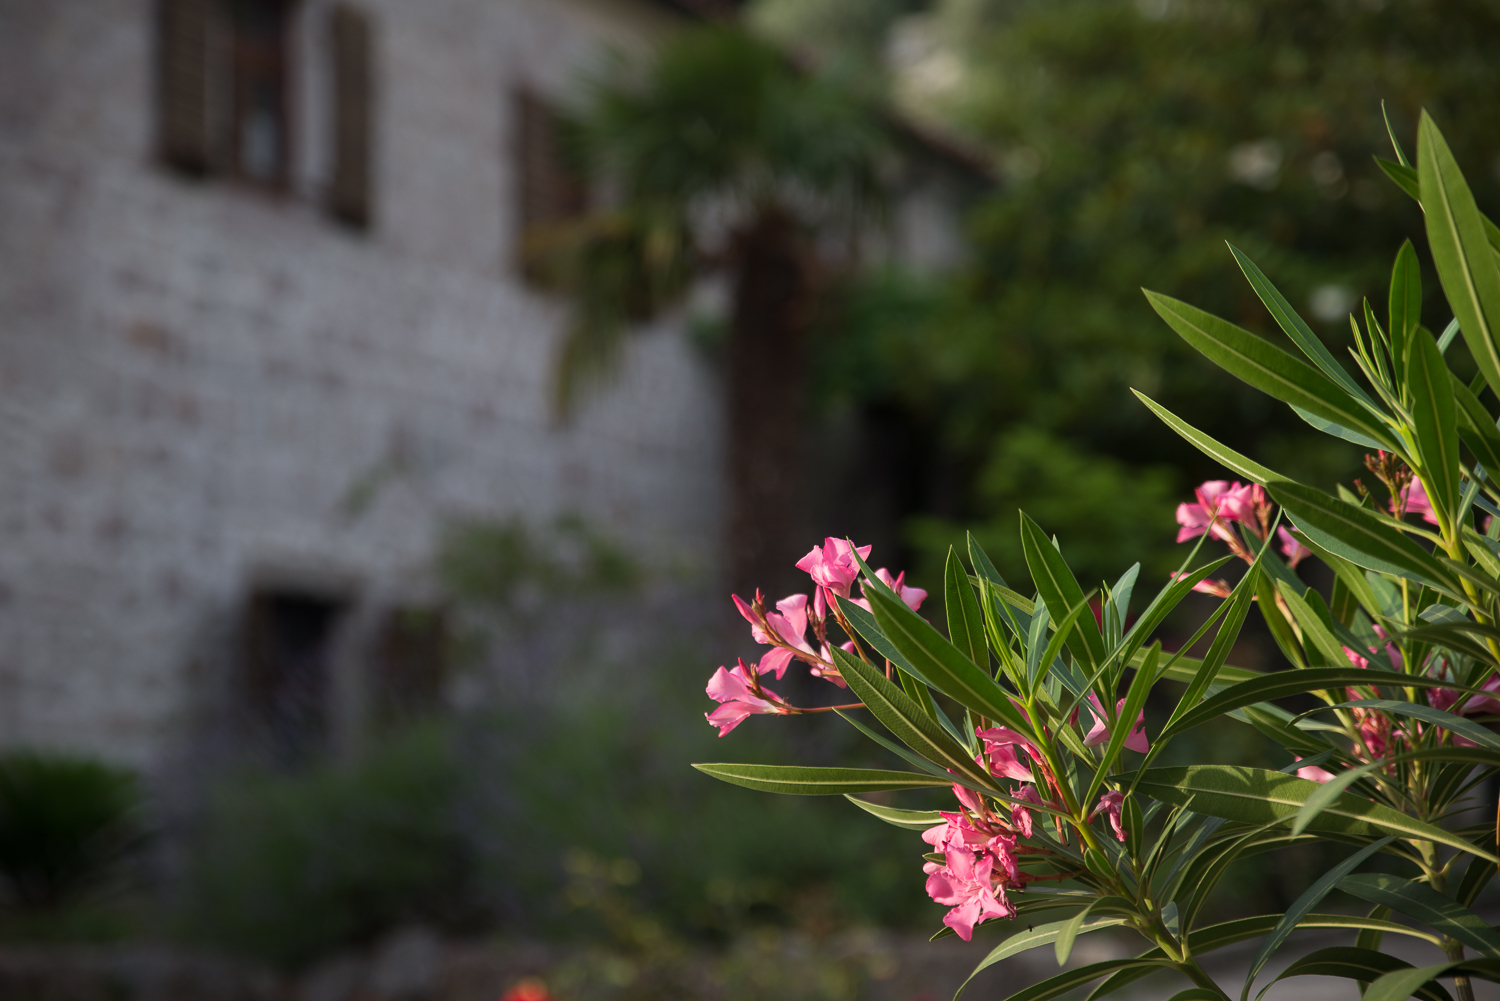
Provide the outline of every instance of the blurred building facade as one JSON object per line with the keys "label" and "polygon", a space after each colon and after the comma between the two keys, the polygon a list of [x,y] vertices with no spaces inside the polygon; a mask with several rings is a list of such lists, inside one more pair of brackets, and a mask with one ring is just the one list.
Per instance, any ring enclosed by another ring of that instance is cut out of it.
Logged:
{"label": "blurred building facade", "polygon": [[721,544],[721,418],[712,371],[666,323],[633,339],[621,372],[564,426],[551,412],[552,361],[566,306],[526,285],[516,255],[524,227],[581,210],[584,196],[559,159],[551,109],[606,46],[637,50],[672,28],[681,12],[647,0],[71,0],[65,4],[0,0],[0,553],[0,742],[87,748],[153,768],[193,752],[205,725],[248,717],[332,745],[349,740],[368,697],[360,652],[375,645],[420,659],[437,643],[404,611],[419,603],[437,532],[450,517],[580,514],[636,551],[706,571]]}

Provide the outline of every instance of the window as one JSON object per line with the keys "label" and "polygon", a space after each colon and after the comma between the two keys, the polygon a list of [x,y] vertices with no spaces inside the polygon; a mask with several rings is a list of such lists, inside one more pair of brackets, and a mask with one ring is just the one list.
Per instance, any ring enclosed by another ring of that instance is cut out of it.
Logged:
{"label": "window", "polygon": [[290,170],[289,84],[287,48],[293,0],[162,0],[159,10],[158,95],[159,149],[166,163],[184,172],[198,176],[222,171],[273,189],[287,187]]}
{"label": "window", "polygon": [[585,181],[572,166],[565,154],[559,118],[550,105],[527,88],[515,90],[513,103],[515,167],[517,206],[517,254],[524,277],[535,283],[543,281],[534,264],[563,225],[581,218],[588,209],[588,193]]}
{"label": "window", "polygon": [[283,189],[288,183],[290,133],[288,107],[288,41],[291,0],[230,0],[231,78],[230,168],[234,174],[253,183]]}
{"label": "window", "polygon": [[285,764],[302,763],[322,751],[327,745],[335,635],[344,607],[342,600],[323,594],[290,590],[262,590],[252,593],[248,603],[245,630],[244,688],[250,724],[275,760]]}

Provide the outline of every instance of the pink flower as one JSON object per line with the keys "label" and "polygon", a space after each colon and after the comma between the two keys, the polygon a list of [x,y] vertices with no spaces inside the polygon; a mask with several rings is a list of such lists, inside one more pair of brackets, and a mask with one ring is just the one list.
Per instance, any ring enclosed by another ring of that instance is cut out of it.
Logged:
{"label": "pink flower", "polygon": [[[1033,822],[1030,810],[1022,806],[1012,805],[1012,821],[1013,825],[1023,837],[1031,837],[1033,833]],[[1011,788],[1011,796],[1016,799],[1041,805],[1041,796],[1034,785],[1025,785],[1018,788]]]}
{"label": "pink flower", "polygon": [[922,588],[904,586],[904,570],[893,579],[886,568],[877,569],[875,576],[889,587],[910,608],[914,611],[918,609],[929,593]]}
{"label": "pink flower", "polygon": [[[1203,579],[1193,585],[1192,591],[1210,594],[1222,598],[1232,597],[1232,588],[1227,582],[1221,579]],[[1172,580],[1179,580],[1191,576],[1186,573],[1173,573]]]}
{"label": "pink flower", "polygon": [[[1437,525],[1438,521],[1433,511],[1429,497],[1421,480],[1414,477],[1410,483],[1402,490],[1401,495],[1402,506],[1406,514],[1419,514],[1427,523]],[[1391,507],[1393,515],[1397,510],[1397,504],[1393,499]]]}
{"label": "pink flower", "polygon": [[[777,680],[781,680],[798,650],[812,657],[815,653],[805,638],[808,621],[806,606],[808,601],[807,595],[795,594],[775,603],[778,611],[765,613],[763,621],[757,614],[754,608],[736,595],[732,595],[736,607],[752,627],[752,638],[759,643],[773,645],[774,649],[766,653],[759,662],[758,669],[761,674],[775,672]],[[757,607],[763,600],[757,591]]]}
{"label": "pink flower", "polygon": [[1295,569],[1302,560],[1311,555],[1311,551],[1304,546],[1284,527],[1278,526],[1277,531],[1277,536],[1281,543],[1281,551],[1287,559],[1290,566]]}
{"label": "pink flower", "polygon": [[[1085,746],[1094,746],[1107,742],[1110,737],[1106,724],[1106,717],[1096,693],[1090,692],[1088,697],[1094,708],[1095,725],[1084,738]],[[1143,729],[1144,721],[1144,711],[1137,716],[1134,727],[1127,736],[1124,745],[1127,749],[1145,754],[1149,749],[1149,744]],[[1117,703],[1116,710],[1117,714],[1122,710],[1126,700],[1121,698]]]}
{"label": "pink flower", "polygon": [[926,888],[933,901],[952,908],[942,921],[950,927],[965,941],[971,941],[974,926],[990,918],[1012,916],[1015,912],[1002,892],[997,898],[993,885],[993,869],[997,859],[987,851],[976,857],[969,851],[949,851],[947,855],[947,865],[942,867],[930,862],[923,868],[929,873]]}
{"label": "pink flower", "polygon": [[[1296,775],[1300,778],[1322,784],[1329,781],[1334,777],[1332,773],[1318,766],[1305,766],[1297,769]],[[1297,761],[1304,760],[1300,757],[1296,757]]]}
{"label": "pink flower", "polygon": [[849,598],[850,586],[859,575],[859,567],[853,555],[857,552],[860,558],[867,558],[873,546],[854,547],[846,540],[827,537],[822,547],[814,547],[809,553],[796,563],[797,568],[809,573],[815,583],[830,590],[841,597]]}
{"label": "pink flower", "polygon": [[1039,760],[1039,752],[1029,739],[1007,728],[993,728],[975,732],[985,744],[992,774],[1009,779],[1028,782],[1034,781],[1031,769],[1018,758],[1012,747],[1021,745],[1033,760]]}
{"label": "pink flower", "polygon": [[751,714],[786,714],[791,711],[775,694],[764,688],[759,690],[770,699],[757,696],[749,669],[742,658],[734,669],[719,668],[711,678],[705,692],[721,705],[713,712],[705,714],[707,720],[720,729],[719,737],[725,736]]}
{"label": "pink flower", "polygon": [[1195,491],[1197,502],[1179,504],[1176,513],[1177,522],[1181,525],[1176,541],[1181,543],[1209,532],[1224,541],[1233,541],[1233,536],[1225,523],[1238,519],[1243,506],[1231,492],[1243,490],[1242,485],[1237,482],[1231,485],[1227,480],[1204,481]]}
{"label": "pink flower", "polygon": [[1101,798],[1098,805],[1088,818],[1090,821],[1101,813],[1107,813],[1112,828],[1118,840],[1122,842],[1127,841],[1127,834],[1123,828],[1121,814],[1124,796],[1120,791],[1112,790],[1104,794]]}

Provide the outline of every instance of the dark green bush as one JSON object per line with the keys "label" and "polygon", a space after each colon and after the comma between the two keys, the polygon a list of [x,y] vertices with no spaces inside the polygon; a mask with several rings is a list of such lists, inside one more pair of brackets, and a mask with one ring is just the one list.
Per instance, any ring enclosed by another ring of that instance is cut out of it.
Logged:
{"label": "dark green bush", "polygon": [[76,902],[106,881],[139,837],[141,793],[134,773],[87,757],[55,752],[12,750],[0,755],[0,865],[11,901],[23,911],[52,910]]}

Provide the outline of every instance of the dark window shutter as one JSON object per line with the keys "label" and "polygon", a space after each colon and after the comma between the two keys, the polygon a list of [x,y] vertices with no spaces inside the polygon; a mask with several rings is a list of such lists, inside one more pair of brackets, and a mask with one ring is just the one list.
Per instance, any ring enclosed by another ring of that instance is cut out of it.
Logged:
{"label": "dark window shutter", "polygon": [[161,0],[159,11],[159,85],[158,117],[160,154],[167,163],[184,171],[199,174],[207,172],[213,164],[213,147],[211,131],[211,84],[210,51],[214,0]]}
{"label": "dark window shutter", "polygon": [[370,19],[366,14],[341,3],[331,11],[329,36],[332,74],[333,163],[327,196],[329,210],[335,217],[358,227],[369,226],[372,214],[371,156],[372,152],[372,49]]}
{"label": "dark window shutter", "polygon": [[536,281],[528,264],[545,244],[550,231],[559,225],[580,218],[588,208],[587,184],[565,157],[559,120],[552,107],[529,89],[517,88],[513,102],[514,126],[515,184],[517,199],[517,252],[524,274]]}

